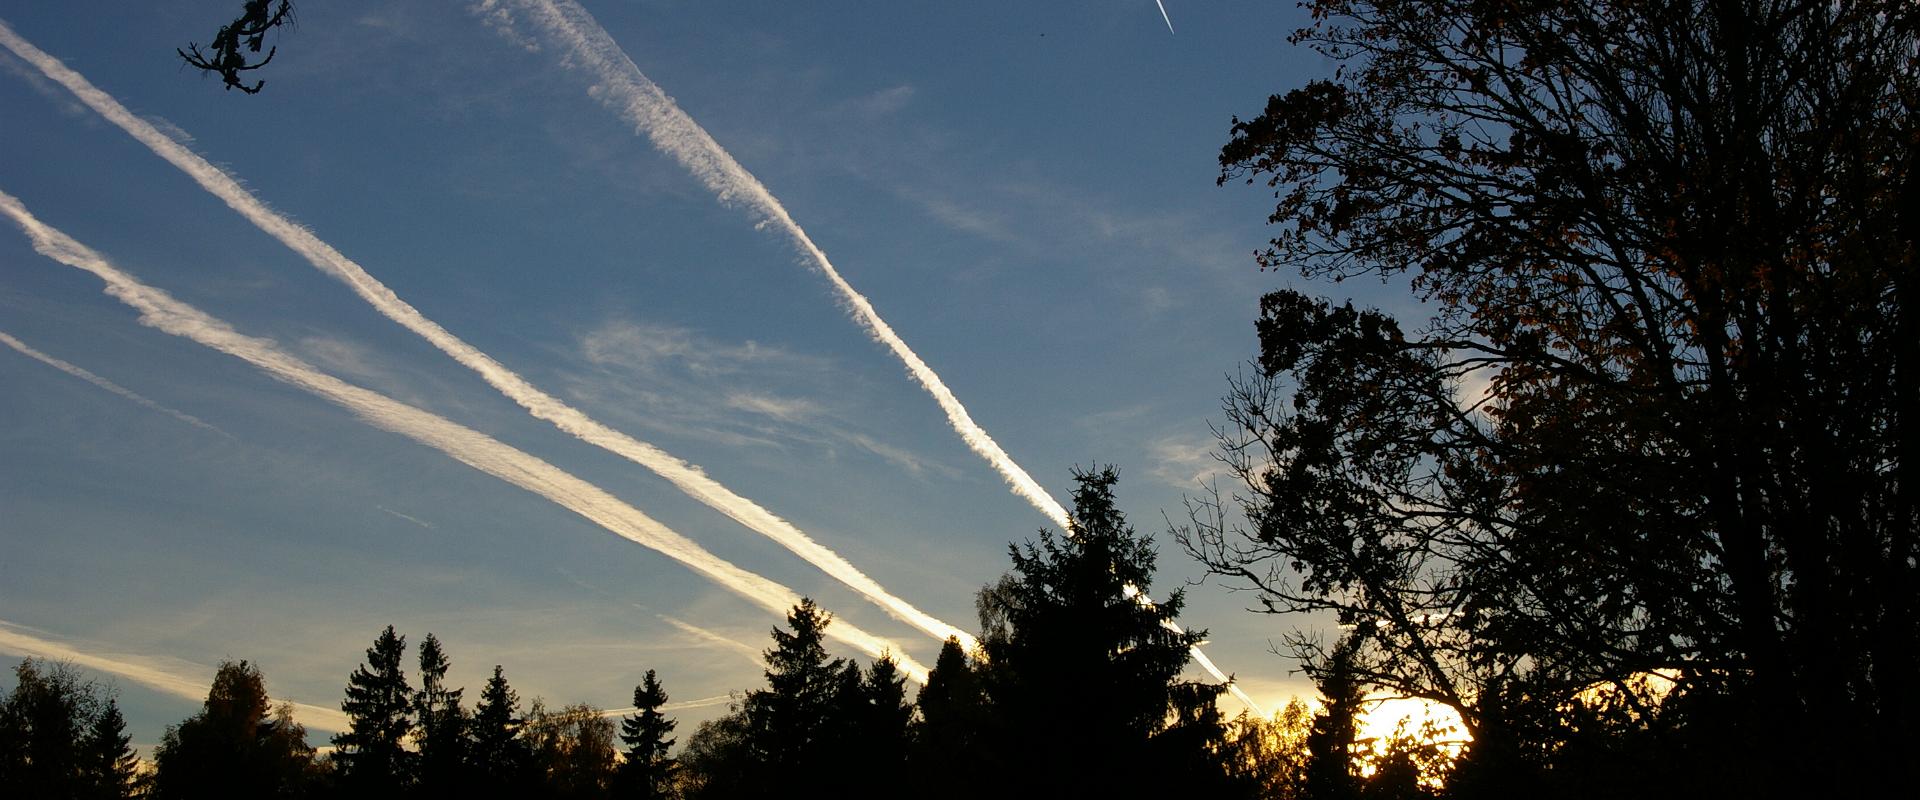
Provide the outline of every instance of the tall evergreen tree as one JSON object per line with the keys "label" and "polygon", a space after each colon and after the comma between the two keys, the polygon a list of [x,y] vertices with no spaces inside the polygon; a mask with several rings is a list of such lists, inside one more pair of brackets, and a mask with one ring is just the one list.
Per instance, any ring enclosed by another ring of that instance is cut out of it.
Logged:
{"label": "tall evergreen tree", "polygon": [[983,609],[1004,626],[1004,634],[986,636],[987,687],[1001,724],[997,732],[1007,774],[1023,774],[1020,794],[1136,795],[1185,791],[1198,780],[1211,780],[1222,769],[1194,772],[1190,767],[1225,736],[1215,717],[1211,731],[1191,727],[1181,733],[1191,752],[1171,760],[1183,765],[1143,773],[1088,768],[1090,764],[1169,764],[1170,752],[1151,760],[1149,743],[1166,731],[1170,716],[1184,708],[1202,726],[1198,708],[1224,688],[1180,680],[1192,646],[1203,638],[1204,631],[1175,633],[1166,626],[1184,605],[1178,590],[1156,606],[1135,599],[1150,586],[1155,555],[1150,538],[1136,534],[1116,505],[1112,490],[1118,475],[1112,468],[1076,473],[1075,510],[1065,538],[1043,530],[1038,543],[1011,547],[1013,570],[999,586],[982,594]]}
{"label": "tall evergreen tree", "polygon": [[414,711],[418,720],[419,794],[425,797],[450,796],[462,791],[467,741],[467,718],[460,704],[463,690],[446,688],[444,680],[450,664],[437,637],[428,632],[419,649],[421,687],[414,697]]}
{"label": "tall evergreen tree", "polygon": [[906,677],[899,669],[897,661],[884,654],[872,664],[859,688],[859,702],[853,728],[857,731],[857,763],[870,771],[877,785],[897,785],[905,778],[910,741],[910,725],[914,709],[907,700],[905,689]]}
{"label": "tall evergreen tree", "polygon": [[292,720],[290,705],[273,706],[265,689],[263,676],[258,668],[245,660],[220,664],[201,710],[176,726],[169,726],[155,754],[157,770],[154,791],[161,800],[225,797],[291,798],[305,796],[313,786],[317,770],[304,728]]}
{"label": "tall evergreen tree", "polygon": [[829,657],[824,645],[824,631],[831,622],[831,615],[819,609],[810,598],[803,598],[788,616],[789,631],[776,628],[771,632],[776,645],[765,653],[768,689],[749,692],[745,704],[750,746],[756,762],[765,768],[765,776],[803,792],[818,788],[809,783],[815,776],[815,758],[828,740],[829,725],[836,717],[836,705],[846,663],[844,659]]}
{"label": "tall evergreen tree", "polygon": [[677,765],[667,752],[676,742],[670,735],[677,724],[659,711],[669,698],[651,668],[634,691],[633,702],[637,712],[622,721],[620,739],[629,747],[618,772],[616,796],[626,800],[658,800],[670,796]]}
{"label": "tall evergreen tree", "polygon": [[1358,731],[1358,717],[1362,709],[1363,689],[1352,670],[1353,646],[1350,641],[1337,646],[1323,668],[1316,668],[1314,676],[1321,695],[1322,711],[1314,717],[1306,738],[1307,760],[1304,772],[1304,800],[1358,800],[1361,786],[1358,766],[1354,757]]}
{"label": "tall evergreen tree", "polygon": [[389,625],[366,652],[366,662],[351,673],[341,708],[349,718],[350,730],[334,737],[342,787],[359,797],[394,797],[410,788],[415,775],[414,754],[403,745],[414,726],[413,695],[402,668],[406,640]]}
{"label": "tall evergreen tree", "polygon": [[470,725],[471,743],[467,753],[470,772],[476,780],[500,794],[509,794],[529,784],[530,749],[520,734],[523,721],[519,718],[518,696],[505,679],[501,665],[497,665],[482,692]]}
{"label": "tall evergreen tree", "polygon": [[81,764],[88,797],[94,800],[112,800],[134,797],[142,788],[138,755],[130,745],[131,737],[125,733],[125,721],[115,699],[109,695],[105,700],[104,707],[95,715],[82,748]]}
{"label": "tall evergreen tree", "polygon": [[951,776],[944,780],[926,783],[922,788],[928,798],[973,798],[979,795],[976,776],[994,767],[988,762],[982,746],[989,720],[986,697],[975,669],[957,638],[949,638],[943,645],[916,702],[919,715],[913,725],[910,763],[915,774]]}

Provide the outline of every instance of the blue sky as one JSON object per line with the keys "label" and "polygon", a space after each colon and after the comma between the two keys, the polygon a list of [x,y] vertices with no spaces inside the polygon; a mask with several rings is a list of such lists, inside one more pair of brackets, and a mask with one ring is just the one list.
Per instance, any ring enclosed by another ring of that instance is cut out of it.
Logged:
{"label": "blue sky", "polygon": [[[180,68],[171,48],[207,38],[239,3],[163,0],[86,16],[52,3],[8,4],[0,20],[364,268],[423,314],[556,399],[681,459],[786,520],[919,609],[970,631],[974,590],[1007,569],[1006,545],[1049,523],[965,444],[892,354],[858,327],[825,279],[782,234],[714,193],[588,92],[597,81],[524,14],[502,27],[467,3],[305,2],[255,97]],[[586,7],[638,67],[762,183],[1016,462],[1063,499],[1073,465],[1118,464],[1122,507],[1162,544],[1156,595],[1202,575],[1163,531],[1202,474],[1225,375],[1251,355],[1257,297],[1284,284],[1394,307],[1398,296],[1376,285],[1313,286],[1253,267],[1271,199],[1257,188],[1213,185],[1231,114],[1256,114],[1267,97],[1329,68],[1283,41],[1299,14],[1289,3],[1168,3],[1172,35],[1151,1],[1032,4],[587,2]],[[148,407],[10,347],[0,351],[0,651],[14,655],[30,640],[188,674],[230,656],[261,663],[274,695],[328,707],[382,625],[446,642],[457,683],[476,689],[496,662],[525,697],[619,707],[646,668],[657,669],[677,701],[756,686],[773,613],[657,552],[222,353],[145,325],[91,276],[42,255],[11,220],[0,235],[0,333],[152,402]],[[330,375],[470,428],[590,482],[732,564],[816,598],[840,617],[930,663],[938,642],[656,475],[538,419],[249,222],[24,60],[0,50],[0,191],[127,273]],[[1212,657],[1268,704],[1305,688],[1268,644],[1300,622],[1245,613],[1249,599],[1208,583],[1189,589],[1188,624],[1212,629]],[[136,742],[150,743],[197,704],[124,677],[117,681]],[[684,709],[685,731],[719,707]]]}

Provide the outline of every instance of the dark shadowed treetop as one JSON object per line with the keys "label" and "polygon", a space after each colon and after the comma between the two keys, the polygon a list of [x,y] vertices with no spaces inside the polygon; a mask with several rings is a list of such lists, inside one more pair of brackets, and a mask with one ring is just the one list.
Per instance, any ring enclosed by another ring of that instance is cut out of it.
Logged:
{"label": "dark shadowed treetop", "polygon": [[415,753],[406,747],[406,739],[413,726],[413,696],[402,667],[406,641],[389,625],[366,652],[366,662],[351,673],[341,708],[349,718],[350,730],[334,737],[336,761],[340,764],[343,787],[360,787],[358,791],[394,793],[413,783]]}
{"label": "dark shadowed treetop", "polygon": [[270,48],[257,62],[250,62],[243,50],[256,54],[261,52],[267,31],[292,22],[291,0],[279,0],[277,5],[271,0],[245,0],[241,15],[218,30],[208,52],[203,52],[197,43],[190,43],[186,49],[176,51],[187,65],[203,71],[220,74],[227,90],[238,88],[247,95],[259,92],[264,85],[264,80],[255,81],[251,86],[245,83],[239,74],[264,67],[277,54],[277,47]]}
{"label": "dark shadowed treetop", "polygon": [[[1314,22],[1292,40],[1340,64],[1334,76],[1273,97],[1263,114],[1237,122],[1221,156],[1222,180],[1261,181],[1275,190],[1278,231],[1260,263],[1318,276],[1404,275],[1434,316],[1416,332],[1378,313],[1277,292],[1261,302],[1261,359],[1228,398],[1227,452],[1248,490],[1246,537],[1229,536],[1217,518],[1194,533],[1194,549],[1219,570],[1258,586],[1274,610],[1329,610],[1356,628],[1353,669],[1367,681],[1459,707],[1477,737],[1550,712],[1587,686],[1625,685],[1656,668],[1683,675],[1683,692],[1747,697],[1732,706],[1786,718],[1746,721],[1758,740],[1762,729],[1857,730],[1880,756],[1802,751],[1804,743],[1761,745],[1737,777],[1763,788],[1769,772],[1798,765],[1836,779],[1867,773],[1837,764],[1892,754],[1913,743],[1920,696],[1920,540],[1907,470],[1919,441],[1911,409],[1920,408],[1920,332],[1910,310],[1914,293],[1920,190],[1920,8],[1906,1],[1672,0],[1667,2],[1311,1]],[[1301,641],[1310,664],[1328,654]]]}

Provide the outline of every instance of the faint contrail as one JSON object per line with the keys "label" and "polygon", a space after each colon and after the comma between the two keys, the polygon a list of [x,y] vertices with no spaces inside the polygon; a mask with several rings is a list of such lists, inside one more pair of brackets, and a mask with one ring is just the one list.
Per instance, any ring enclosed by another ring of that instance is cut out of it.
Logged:
{"label": "faint contrail", "polygon": [[970,645],[975,641],[967,632],[921,611],[782,518],[715,481],[699,467],[601,423],[543,391],[423,315],[358,265],[304,227],[271,209],[228,174],[139,117],[77,73],[22,38],[0,20],[0,43],[72,93],[75,97],[180,170],[264,232],[277,239],[325,273],[345,283],[378,312],[427,340],[535,417],[550,422],[563,431],[652,470],[695,499],[780,544],[898,618],[940,640],[953,636]]}
{"label": "faint contrail", "polygon": [[[600,488],[538,458],[454,422],[326,374],[281,349],[270,340],[243,335],[225,323],[121,271],[96,252],[35,218],[16,198],[0,190],[0,212],[16,221],[42,255],[95,275],[106,283],[106,293],[140,312],[140,323],[240,358],[277,379],[341,406],[369,423],[434,448],[467,465],[543,497],[621,536],[661,553],[782,618],[801,600],[792,589],[717,557],[689,539]],[[869,654],[901,653],[897,645],[842,621],[828,628],[826,634]],[[898,654],[904,672],[924,683],[926,668]]]}
{"label": "faint contrail", "polygon": [[[211,684],[206,680],[188,675],[190,669],[194,675],[214,675],[215,669],[195,664],[126,654],[93,652],[35,635],[22,626],[0,619],[0,652],[70,662],[82,667],[114,675],[165,693],[194,702],[206,701]],[[309,728],[343,733],[350,728],[345,714],[338,710],[302,703],[291,703],[298,721]]]}
{"label": "faint contrail", "polygon": [[[784,234],[831,283],[845,306],[870,337],[890,350],[945,412],[952,428],[1003,477],[1012,489],[1071,537],[1071,524],[1067,511],[991,438],[938,376],[878,314],[866,297],[852,287],[771,192],[656,84],[649,79],[587,11],[573,0],[482,0],[482,11],[506,2],[519,7],[566,50],[565,65],[585,71],[598,82],[588,92],[643,133],[657,149],[679,161],[727,205],[742,207],[762,225],[771,225]],[[1197,663],[1251,709],[1260,707],[1196,647],[1191,651]],[[1130,586],[1130,596],[1149,605],[1151,601]],[[1168,621],[1165,626],[1178,633],[1180,627]]]}
{"label": "faint contrail", "polygon": [[[674,711],[701,708],[724,704],[736,700],[736,696],[732,694],[727,694],[686,701],[667,703],[659,707],[659,711]],[[598,712],[598,716],[605,718],[617,718],[629,715],[638,711],[637,707],[629,706],[620,708],[602,710]]]}
{"label": "faint contrail", "polygon": [[162,405],[133,391],[120,386],[85,369],[32,348],[11,335],[0,330],[0,342],[23,354],[111,393],[154,411],[165,414],[192,425],[232,438],[227,432],[194,416]]}
{"label": "faint contrail", "polygon": [[759,649],[740,641],[667,615],[657,615],[663,620],[684,632],[698,639],[739,652],[758,665],[764,666],[765,662]]}
{"label": "faint contrail", "polygon": [[1161,0],[1155,0],[1158,7],[1168,28],[1170,33],[1174,33],[1174,27]]}

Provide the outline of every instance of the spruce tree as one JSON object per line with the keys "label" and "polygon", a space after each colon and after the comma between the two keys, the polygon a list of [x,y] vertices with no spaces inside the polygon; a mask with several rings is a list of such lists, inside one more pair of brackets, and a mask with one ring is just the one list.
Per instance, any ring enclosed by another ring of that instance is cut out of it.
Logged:
{"label": "spruce tree", "polygon": [[622,721],[620,739],[628,748],[617,775],[617,796],[624,799],[655,800],[670,795],[677,764],[667,754],[676,741],[669,736],[677,724],[659,711],[669,698],[658,680],[655,671],[650,669],[634,691],[633,702],[637,712]]}
{"label": "spruce tree", "polygon": [[418,756],[420,794],[429,797],[449,796],[461,790],[467,740],[467,718],[460,705],[463,689],[448,689],[444,682],[450,664],[437,638],[429,632],[420,645],[419,656],[421,687],[414,697],[414,709],[419,725]]}
{"label": "spruce tree", "polygon": [[342,787],[358,797],[393,797],[410,788],[415,774],[414,754],[403,745],[414,726],[413,695],[402,668],[406,640],[389,625],[366,652],[367,661],[351,674],[341,707],[349,718],[350,730],[334,737]]}
{"label": "spruce tree", "polygon": [[1325,666],[1314,675],[1321,695],[1322,711],[1314,717],[1306,737],[1307,759],[1304,772],[1304,800],[1356,800],[1360,795],[1360,778],[1354,754],[1358,733],[1358,716],[1362,709],[1363,691],[1351,667],[1354,645],[1350,639],[1337,646]]}
{"label": "spruce tree", "polygon": [[477,781],[504,794],[527,783],[530,757],[527,745],[519,734],[522,722],[518,709],[518,696],[505,679],[501,665],[497,665],[482,692],[471,721],[471,743],[467,753],[470,773]]}
{"label": "spruce tree", "polygon": [[948,779],[924,785],[925,796],[932,798],[971,798],[979,796],[977,775],[995,771],[982,746],[990,720],[980,679],[958,639],[950,637],[944,644],[916,701],[919,717],[913,726],[910,763],[915,774],[952,776]]}
{"label": "spruce tree", "polygon": [[[1177,590],[1155,605],[1136,600],[1150,585],[1156,555],[1150,538],[1136,533],[1114,502],[1115,470],[1076,472],[1075,508],[1066,537],[1042,529],[1038,543],[1010,547],[1013,570],[999,585],[981,593],[983,619],[997,631],[986,637],[986,683],[998,720],[999,774],[1024,776],[1020,787],[1002,787],[1016,793],[1137,796],[1165,791],[1179,793],[1222,772],[1216,765],[1199,768],[1225,734],[1215,718],[1211,725],[1199,713],[1224,687],[1181,680],[1192,646],[1204,637],[1204,631],[1174,632],[1167,627],[1183,606],[1183,594]],[[1183,709],[1197,726],[1179,731],[1185,753],[1148,745],[1167,730],[1168,720]],[[1144,773],[1087,768],[1093,764],[1151,764],[1157,768]]]}
{"label": "spruce tree", "polygon": [[87,797],[99,800],[114,800],[133,797],[141,788],[138,771],[139,757],[130,745],[131,737],[125,733],[125,720],[114,698],[108,695],[103,707],[94,717],[82,749],[82,767],[88,791]]}
{"label": "spruce tree", "polygon": [[768,791],[778,783],[803,793],[819,789],[817,759],[829,741],[830,724],[836,719],[836,704],[846,664],[844,659],[829,657],[824,645],[824,631],[831,622],[831,615],[818,608],[810,598],[803,598],[788,616],[789,631],[776,628],[771,632],[776,646],[765,652],[767,689],[749,692],[745,704],[749,747],[763,774],[748,777],[747,785]]}

